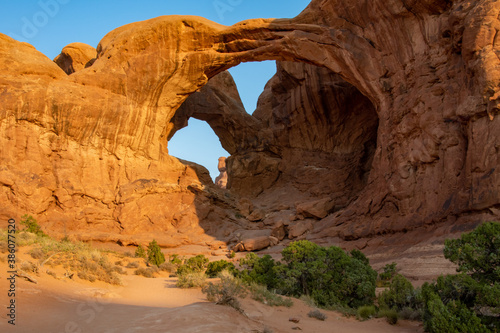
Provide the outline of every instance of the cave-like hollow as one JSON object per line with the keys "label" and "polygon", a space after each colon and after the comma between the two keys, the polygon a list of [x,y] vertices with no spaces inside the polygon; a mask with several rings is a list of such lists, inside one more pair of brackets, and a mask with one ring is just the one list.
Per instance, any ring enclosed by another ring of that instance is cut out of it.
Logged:
{"label": "cave-like hollow", "polygon": [[272,205],[294,205],[297,201],[312,198],[330,198],[332,202],[331,212],[344,208],[353,201],[368,183],[373,160],[377,146],[378,116],[374,104],[356,88],[329,69],[309,64],[290,62],[277,62],[277,73],[268,83],[259,98],[256,111],[251,116],[246,112],[240,99],[236,85],[227,70],[215,76],[198,92],[191,95],[176,112],[173,121],[176,130],[187,125],[187,120],[191,117],[207,122],[219,138],[222,145],[231,155],[227,161],[228,182],[227,189],[240,196],[265,201]]}

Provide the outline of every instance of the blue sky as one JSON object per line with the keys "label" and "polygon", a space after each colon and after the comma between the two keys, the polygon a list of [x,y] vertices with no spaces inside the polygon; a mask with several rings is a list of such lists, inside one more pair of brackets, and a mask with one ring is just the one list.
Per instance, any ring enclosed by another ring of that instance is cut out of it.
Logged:
{"label": "blue sky", "polygon": [[[82,42],[96,47],[100,40],[110,31],[122,25],[163,15],[194,15],[201,16],[225,25],[230,25],[243,20],[253,18],[284,18],[296,16],[309,4],[310,0],[186,0],[180,1],[160,0],[122,0],[118,1],[94,0],[24,0],[8,1],[4,0],[1,5],[0,20],[0,32],[22,41],[30,43],[51,59],[58,55],[64,46],[73,42]],[[169,143],[169,151],[171,155],[201,164],[208,168],[213,178],[218,175],[217,166],[217,157],[229,155],[221,146],[217,137],[206,123],[191,118],[188,127],[178,132]],[[243,102],[249,113],[254,111],[257,99],[266,83],[275,72],[275,62],[242,64],[230,70],[238,86]]]}

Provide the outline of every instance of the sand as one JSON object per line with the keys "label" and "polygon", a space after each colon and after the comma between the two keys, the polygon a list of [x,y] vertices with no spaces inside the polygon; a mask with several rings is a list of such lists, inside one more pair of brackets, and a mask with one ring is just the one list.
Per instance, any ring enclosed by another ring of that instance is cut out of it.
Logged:
{"label": "sand", "polygon": [[[282,307],[270,307],[247,297],[241,301],[244,315],[229,306],[216,305],[207,301],[200,289],[180,289],[175,287],[176,278],[170,278],[165,272],[161,277],[149,278],[133,275],[131,271],[122,277],[124,286],[115,286],[100,282],[91,283],[75,277],[71,279],[57,279],[41,271],[38,276],[33,274],[38,283],[33,283],[18,277],[16,281],[16,326],[9,325],[6,308],[10,299],[7,294],[9,283],[7,279],[7,262],[0,262],[0,269],[0,323],[0,332],[45,333],[94,333],[179,332],[263,332],[266,327],[268,332],[334,332],[359,333],[363,332],[404,333],[423,332],[422,324],[417,322],[399,321],[397,325],[391,326],[383,319],[373,319],[361,322],[353,318],[347,318],[336,312],[322,310],[328,317],[324,322],[307,316],[311,308],[300,300],[294,300],[294,306],[290,308]],[[290,317],[299,319],[298,323],[290,322]]]}

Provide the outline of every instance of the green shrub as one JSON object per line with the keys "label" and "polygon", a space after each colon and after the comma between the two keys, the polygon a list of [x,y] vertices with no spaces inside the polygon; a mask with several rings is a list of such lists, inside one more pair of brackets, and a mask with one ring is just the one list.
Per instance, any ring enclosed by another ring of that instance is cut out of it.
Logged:
{"label": "green shrub", "polygon": [[44,237],[48,236],[43,232],[41,228],[38,224],[36,220],[30,215],[27,214],[23,215],[19,223],[25,227],[24,231],[32,233],[38,236]]}
{"label": "green shrub", "polygon": [[305,294],[311,295],[319,306],[341,305],[356,308],[360,306],[372,304],[375,297],[376,278],[377,274],[368,263],[368,259],[359,251],[355,252],[354,257],[349,255],[339,247],[332,246],[326,248],[305,240],[290,243],[282,252],[283,259],[285,264],[275,266],[274,270],[277,274],[278,288],[282,293],[298,296]]}
{"label": "green shrub", "polygon": [[405,307],[405,308],[398,312],[398,317],[403,319],[415,321],[421,321],[422,319],[422,310],[418,309],[414,309],[410,307]]}
{"label": "green shrub", "polygon": [[260,258],[255,253],[251,252],[246,255],[245,257],[240,259],[240,266],[244,268],[241,274],[241,279],[248,283],[252,283],[252,282],[266,286],[270,289],[274,289],[277,285],[277,275],[275,270],[275,266],[277,265],[270,255],[265,255]]}
{"label": "green shrub", "polygon": [[135,253],[135,257],[138,258],[142,258],[146,259],[147,258],[147,254],[144,248],[140,245],[139,245],[136,250]]}
{"label": "green shrub", "polygon": [[186,261],[185,265],[189,267],[192,271],[196,272],[200,272],[205,270],[206,269],[209,262],[209,259],[207,258],[203,255],[199,255],[190,258]]}
{"label": "green shrub", "polygon": [[208,263],[207,269],[205,273],[208,277],[213,278],[217,276],[218,274],[224,270],[235,273],[236,271],[235,265],[233,263],[223,260],[218,260],[220,261],[215,261]]}
{"label": "green shrub", "polygon": [[319,320],[323,321],[327,319],[327,316],[323,313],[317,309],[313,310],[312,310],[308,313],[308,317],[314,318]]}
{"label": "green shrub", "polygon": [[406,307],[410,307],[416,303],[415,299],[416,295],[414,288],[410,282],[403,276],[398,274],[393,277],[389,289],[382,292],[379,296],[378,302],[381,307],[385,307],[391,309],[401,310]]}
{"label": "green shrub", "polygon": [[499,222],[489,222],[480,226],[473,231],[462,235],[459,239],[445,241],[444,253],[446,258],[457,264],[459,274],[439,277],[436,282],[431,284],[427,283],[422,286],[421,296],[424,306],[423,317],[424,325],[429,332],[455,331],[468,332],[500,332],[500,321],[498,317],[500,313],[500,264],[499,260],[500,226]]}
{"label": "green shrub", "polygon": [[203,287],[206,283],[206,275],[202,272],[191,272],[185,274],[179,275],[178,279],[176,283],[176,286],[180,288],[196,288]]}
{"label": "green shrub", "polygon": [[380,309],[378,313],[378,317],[382,318],[385,317],[387,322],[392,325],[394,325],[397,323],[398,319],[398,313],[396,310],[392,309]]}
{"label": "green shrub", "polygon": [[216,284],[209,282],[204,288],[203,286],[202,292],[207,295],[207,299],[211,302],[221,305],[227,305],[232,307],[241,312],[243,312],[239,303],[238,298],[242,298],[246,297],[246,289],[241,281],[230,274],[224,272],[219,275],[220,278],[220,282]]}
{"label": "green shrub", "polygon": [[442,301],[439,296],[431,292],[427,304],[428,316],[427,320],[424,322],[426,331],[431,333],[446,332],[459,332],[482,333],[492,332],[483,325],[478,317],[463,304],[459,301],[452,301],[446,305]]}
{"label": "green shrub", "polygon": [[179,267],[178,268],[176,273],[179,276],[187,274],[199,272],[203,272],[206,268],[208,263],[209,263],[209,259],[207,258],[203,255],[197,255],[197,256],[189,258],[190,259],[186,260],[184,264]]}
{"label": "green shrub", "polygon": [[479,282],[489,283],[491,284],[500,281],[500,222],[489,222],[481,225],[471,232],[464,234],[458,239],[453,240],[449,239],[445,241],[444,256],[448,259],[459,266],[457,271],[465,273],[469,275],[475,280]]}
{"label": "green shrub", "polygon": [[158,266],[165,262],[165,258],[163,252],[162,254],[161,249],[155,239],[153,241],[149,243],[147,253],[148,262],[151,264]]}
{"label": "green shrub", "polygon": [[393,278],[396,273],[397,267],[396,269],[397,263],[394,262],[390,264],[386,264],[383,269],[383,272],[379,274],[379,280],[383,282],[382,284],[385,285]]}
{"label": "green shrub", "polygon": [[357,309],[357,315],[358,319],[365,320],[371,318],[376,315],[377,312],[375,306],[371,305],[364,305],[366,306],[362,306]]}
{"label": "green shrub", "polygon": [[183,262],[182,259],[180,259],[178,254],[173,254],[169,256],[169,262],[177,266],[177,267],[181,266]]}

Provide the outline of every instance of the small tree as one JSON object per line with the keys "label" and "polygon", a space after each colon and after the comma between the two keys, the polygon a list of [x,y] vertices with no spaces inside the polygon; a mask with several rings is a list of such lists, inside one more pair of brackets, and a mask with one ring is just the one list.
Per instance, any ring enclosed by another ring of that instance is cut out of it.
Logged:
{"label": "small tree", "polygon": [[396,269],[397,263],[394,262],[390,264],[386,264],[383,269],[383,272],[379,274],[379,279],[382,281],[387,282],[391,280],[394,276],[396,273],[397,267]]}
{"label": "small tree", "polygon": [[270,289],[274,289],[277,284],[277,277],[275,269],[276,264],[270,255],[265,255],[262,257],[258,257],[255,253],[251,252],[239,261],[241,267],[245,269],[241,272],[241,279],[248,283],[256,282],[255,283],[267,286]]}
{"label": "small tree", "polygon": [[339,305],[358,308],[359,306],[372,304],[375,297],[375,287],[377,274],[370,266],[367,258],[359,251],[355,251],[349,254],[337,246],[323,247],[306,240],[302,240],[291,243],[282,252],[284,264],[274,266],[277,276],[278,285],[277,289],[283,293],[296,296],[304,295],[310,295],[318,305],[323,306]]}
{"label": "small tree", "polygon": [[161,249],[155,239],[153,241],[149,243],[148,248],[147,254],[148,260],[149,263],[155,265],[159,267],[161,264],[165,262],[165,258],[163,252],[162,254]]}
{"label": "small tree", "polygon": [[44,237],[47,236],[42,230],[40,226],[37,222],[36,219],[31,216],[31,215],[26,214],[22,216],[21,221],[20,220],[21,225],[25,226],[25,231]]}
{"label": "small tree", "polygon": [[146,258],[147,256],[145,249],[140,245],[139,245],[136,250],[135,253],[135,257],[140,258]]}
{"label": "small tree", "polygon": [[379,297],[379,303],[380,307],[384,307],[390,309],[395,309],[399,311],[406,307],[414,307],[415,303],[415,298],[416,294],[413,285],[403,276],[397,273],[393,278],[389,288],[381,293]]}
{"label": "small tree", "polygon": [[498,332],[500,328],[500,322],[498,318],[500,311],[500,262],[499,254],[500,242],[500,224],[496,222],[488,222],[478,227],[473,231],[463,235],[458,239],[445,241],[444,253],[446,258],[457,264],[459,274],[440,277],[436,283],[422,285],[422,296],[424,304],[424,326],[428,332]]}
{"label": "small tree", "polygon": [[444,253],[445,257],[459,266],[457,271],[466,273],[479,282],[492,283],[500,281],[500,223],[496,222],[489,222],[483,224],[470,233],[463,234],[459,239],[449,239],[445,241],[445,246]]}

